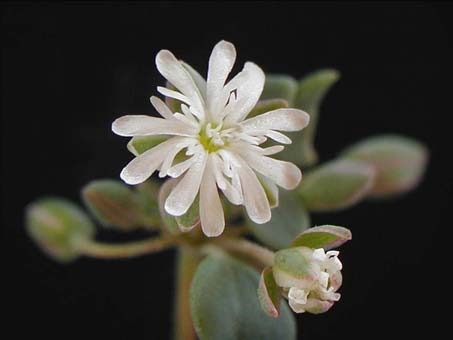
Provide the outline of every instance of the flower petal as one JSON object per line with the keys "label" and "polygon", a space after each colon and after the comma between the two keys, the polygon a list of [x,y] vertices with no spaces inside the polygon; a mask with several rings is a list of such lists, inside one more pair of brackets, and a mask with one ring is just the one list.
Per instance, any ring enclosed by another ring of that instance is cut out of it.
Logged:
{"label": "flower petal", "polygon": [[115,120],[112,124],[112,131],[121,136],[131,137],[134,136],[163,135],[193,136],[198,131],[192,126],[190,126],[179,121],[170,120],[143,115],[126,115]]}
{"label": "flower petal", "polygon": [[297,313],[304,313],[305,311],[305,304],[300,304],[295,301],[291,299],[289,300],[288,301],[289,305],[294,312]]}
{"label": "flower petal", "polygon": [[198,124],[189,118],[188,117],[187,115],[177,112],[174,114],[174,118],[182,122],[187,125],[191,126],[197,129],[198,131],[200,127]]}
{"label": "flower petal", "polygon": [[277,207],[279,204],[279,191],[277,186],[274,182],[265,176],[261,175],[262,174],[257,174],[257,176],[261,183],[268,199],[270,207],[273,208]]}
{"label": "flower petal", "polygon": [[223,108],[226,102],[221,100],[221,96],[220,95],[224,87],[227,78],[233,67],[236,57],[236,51],[234,46],[232,43],[222,40],[214,47],[209,60],[209,64],[207,80],[207,103],[210,113],[216,117]]}
{"label": "flower petal", "polygon": [[157,90],[158,92],[167,97],[169,97],[188,104],[189,106],[190,104],[190,102],[189,98],[180,93],[180,92],[169,89],[165,87],[159,86],[158,85]]}
{"label": "flower petal", "polygon": [[196,107],[198,111],[204,113],[204,105],[201,93],[200,92],[193,79],[189,73],[169,50],[161,50],[157,55],[155,60],[157,68],[162,75],[185,96],[190,100],[190,104]]}
{"label": "flower petal", "polygon": [[308,114],[301,110],[287,108],[283,108],[268,112],[246,120],[239,124],[243,127],[245,131],[264,130],[291,131],[297,131],[301,130],[307,126],[310,118]]}
{"label": "flower petal", "polygon": [[194,156],[177,164],[171,167],[167,172],[168,176],[175,178],[179,177],[180,176],[192,166],[196,159],[196,156]]}
{"label": "flower petal", "polygon": [[[261,68],[255,64],[250,62],[246,62],[243,70],[225,86],[222,92],[222,98],[225,98],[225,103],[230,97],[230,101],[222,114],[225,119],[225,125],[230,126],[243,120],[251,111],[258,101],[263,90],[265,79],[265,75]],[[236,99],[230,96],[231,92],[236,92]]]}
{"label": "flower petal", "polygon": [[263,133],[263,134],[268,137],[272,139],[277,142],[284,144],[291,144],[292,142],[292,140],[290,138],[283,134],[279,132],[271,130],[268,130]]}
{"label": "flower petal", "polygon": [[205,79],[193,68],[188,64],[181,60],[180,59],[181,65],[185,68],[192,78],[194,82],[198,88],[204,100],[205,98],[206,100],[207,83]]}
{"label": "flower petal", "polygon": [[333,290],[333,292],[335,292],[341,287],[342,283],[343,280],[341,271],[338,271],[330,275],[330,286]]}
{"label": "flower petal", "polygon": [[275,145],[263,149],[263,155],[273,155],[282,151],[283,151],[284,147],[285,146],[279,145]]}
{"label": "flower petal", "polygon": [[197,154],[197,158],[184,176],[171,192],[165,203],[165,210],[171,215],[176,216],[180,216],[187,212],[198,193],[200,185],[203,175],[206,163],[206,153]]}
{"label": "flower petal", "polygon": [[150,99],[151,103],[159,114],[164,118],[170,120],[174,119],[173,118],[173,114],[169,107],[159,98],[155,96],[150,97]]}
{"label": "flower petal", "polygon": [[242,204],[243,200],[242,201],[241,190],[239,190],[224,177],[222,169],[223,167],[223,162],[221,158],[215,153],[213,153],[212,156],[214,160],[213,165],[214,172],[216,180],[218,186],[222,191],[225,196],[232,204],[237,205]]}
{"label": "flower petal", "polygon": [[214,159],[210,156],[209,156],[200,186],[200,212],[201,226],[203,231],[206,236],[211,237],[219,236],[223,231],[225,226],[225,222],[223,209],[217,189],[214,173]]}
{"label": "flower petal", "polygon": [[298,167],[292,163],[275,159],[265,156],[263,156],[255,152],[244,143],[236,143],[233,147],[236,152],[243,156],[246,160],[249,166],[259,173],[267,177],[284,189],[291,190],[297,187],[301,180],[302,174]]}
{"label": "flower petal", "polygon": [[246,145],[246,147],[252,152],[254,152],[258,154],[267,156],[269,155],[273,155],[282,151],[283,149],[284,151],[284,146],[280,145],[274,145],[269,147],[263,148],[262,148],[259,146],[251,144]]}
{"label": "flower petal", "polygon": [[240,166],[237,170],[240,180],[242,188],[244,204],[248,215],[253,222],[260,224],[268,222],[270,220],[271,216],[270,206],[264,190],[256,175],[250,167],[246,163],[246,162],[238,157],[235,158],[240,162]]}
{"label": "flower petal", "polygon": [[195,142],[193,138],[188,138],[184,141],[181,141],[181,143],[178,143],[173,149],[168,152],[160,167],[159,175],[160,179],[168,175],[169,169],[171,168],[177,154],[182,150]]}
{"label": "flower petal", "polygon": [[324,301],[317,299],[313,298],[309,298],[304,306],[304,307],[306,311],[314,314],[318,314],[326,312],[333,306],[334,302],[330,301]]}
{"label": "flower petal", "polygon": [[185,139],[184,138],[178,137],[174,137],[148,150],[135,158],[122,170],[120,177],[128,184],[134,185],[141,183],[151,176],[155,170],[159,167],[169,152]]}
{"label": "flower petal", "polygon": [[197,119],[195,117],[190,111],[190,109],[187,105],[183,104],[181,104],[181,110],[182,112],[187,118],[191,123],[191,125],[193,125],[199,127],[199,123]]}

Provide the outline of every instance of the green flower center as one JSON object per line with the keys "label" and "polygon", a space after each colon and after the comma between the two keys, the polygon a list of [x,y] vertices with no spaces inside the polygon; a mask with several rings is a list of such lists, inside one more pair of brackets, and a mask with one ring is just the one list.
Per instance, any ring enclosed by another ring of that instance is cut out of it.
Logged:
{"label": "green flower center", "polygon": [[216,152],[225,146],[225,142],[222,136],[221,131],[222,125],[213,126],[210,122],[207,125],[202,128],[199,134],[199,140],[200,142],[208,153]]}

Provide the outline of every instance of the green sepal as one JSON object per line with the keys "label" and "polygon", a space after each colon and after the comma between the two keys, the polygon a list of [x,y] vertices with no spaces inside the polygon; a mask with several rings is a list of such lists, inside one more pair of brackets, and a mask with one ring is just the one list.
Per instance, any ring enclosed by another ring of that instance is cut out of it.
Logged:
{"label": "green sepal", "polygon": [[309,287],[318,279],[319,267],[315,262],[313,258],[313,249],[305,247],[294,247],[276,251],[274,259],[273,272],[275,280],[279,287],[286,288],[295,287],[302,288]]}
{"label": "green sepal", "polygon": [[323,248],[326,250],[330,249],[335,248],[348,241],[352,239],[352,234],[350,230],[346,228],[337,226],[328,225],[324,225],[307,229],[293,240],[292,246],[297,247],[301,246],[310,248],[314,249]]}
{"label": "green sepal", "polygon": [[273,275],[272,268],[268,267],[262,271],[258,288],[258,295],[260,303],[262,308],[269,316],[274,318],[279,316],[280,303],[281,297],[281,293],[280,289],[276,283]]}
{"label": "green sepal", "polygon": [[169,138],[169,136],[163,135],[154,135],[150,136],[135,136],[129,141],[127,145],[127,149],[133,154],[137,156],[152,148],[165,141]]}

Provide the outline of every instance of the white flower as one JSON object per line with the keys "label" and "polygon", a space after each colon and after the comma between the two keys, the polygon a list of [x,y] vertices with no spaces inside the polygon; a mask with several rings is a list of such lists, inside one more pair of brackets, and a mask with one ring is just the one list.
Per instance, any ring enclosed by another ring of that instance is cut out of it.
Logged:
{"label": "white flower", "polygon": [[325,254],[324,249],[320,248],[313,251],[312,258],[317,269],[317,279],[308,285],[304,284],[297,287],[290,287],[288,293],[288,298],[289,304],[293,311],[297,313],[302,313],[306,311],[313,313],[321,313],[326,311],[332,306],[334,302],[340,300],[340,294],[336,292],[342,284],[342,276],[341,274],[342,264],[338,258],[339,251],[329,251]]}
{"label": "white flower", "polygon": [[[119,118],[112,124],[112,130],[118,135],[131,137],[135,136],[168,135],[169,139],[138,156],[123,169],[120,177],[128,184],[142,183],[158,169],[160,177],[182,177],[165,202],[165,211],[174,216],[180,216],[186,213],[199,192],[200,215],[202,230],[208,237],[221,235],[225,224],[223,210],[217,186],[231,203],[244,205],[249,216],[255,223],[264,223],[270,220],[271,214],[269,203],[263,185],[274,193],[278,192],[276,185],[293,190],[301,180],[301,171],[294,164],[267,157],[283,150],[281,145],[264,148],[258,147],[269,138],[280,143],[289,144],[292,140],[278,131],[299,131],[309,123],[309,116],[301,110],[287,108],[274,110],[249,119],[245,119],[256,104],[262,92],[265,80],[264,72],[255,63],[247,62],[242,71],[226,83],[236,58],[235,45],[222,40],[214,48],[210,57],[207,81],[185,62],[178,60],[169,50],[161,50],[156,57],[156,64],[159,71],[178,91],[158,86],[158,91],[165,96],[182,102],[181,112],[173,113],[163,101],[156,97],[151,97],[151,103],[163,118],[159,118],[143,115],[130,115]],[[179,152],[185,152],[186,160],[176,163],[175,158]]]}

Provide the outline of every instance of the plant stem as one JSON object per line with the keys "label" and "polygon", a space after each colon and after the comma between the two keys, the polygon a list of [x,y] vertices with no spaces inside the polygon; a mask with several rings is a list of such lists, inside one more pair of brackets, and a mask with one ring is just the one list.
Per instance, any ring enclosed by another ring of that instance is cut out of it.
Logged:
{"label": "plant stem", "polygon": [[189,296],[192,279],[201,259],[199,253],[187,247],[179,247],[178,252],[176,270],[176,291],[174,303],[174,321],[175,325],[174,330],[174,340],[196,340],[197,338],[193,325],[191,316]]}
{"label": "plant stem", "polygon": [[252,242],[245,239],[236,239],[227,238],[212,242],[217,246],[240,257],[241,258],[249,261],[259,269],[263,269],[263,268],[268,266],[272,266],[274,261],[274,252],[257,244]]}
{"label": "plant stem", "polygon": [[131,242],[123,244],[118,244],[100,243],[93,240],[80,240],[77,244],[79,251],[84,255],[103,259],[122,258],[130,258],[152,253],[158,252],[176,245],[177,244],[181,243],[181,240],[171,237],[159,237],[146,240]]}

